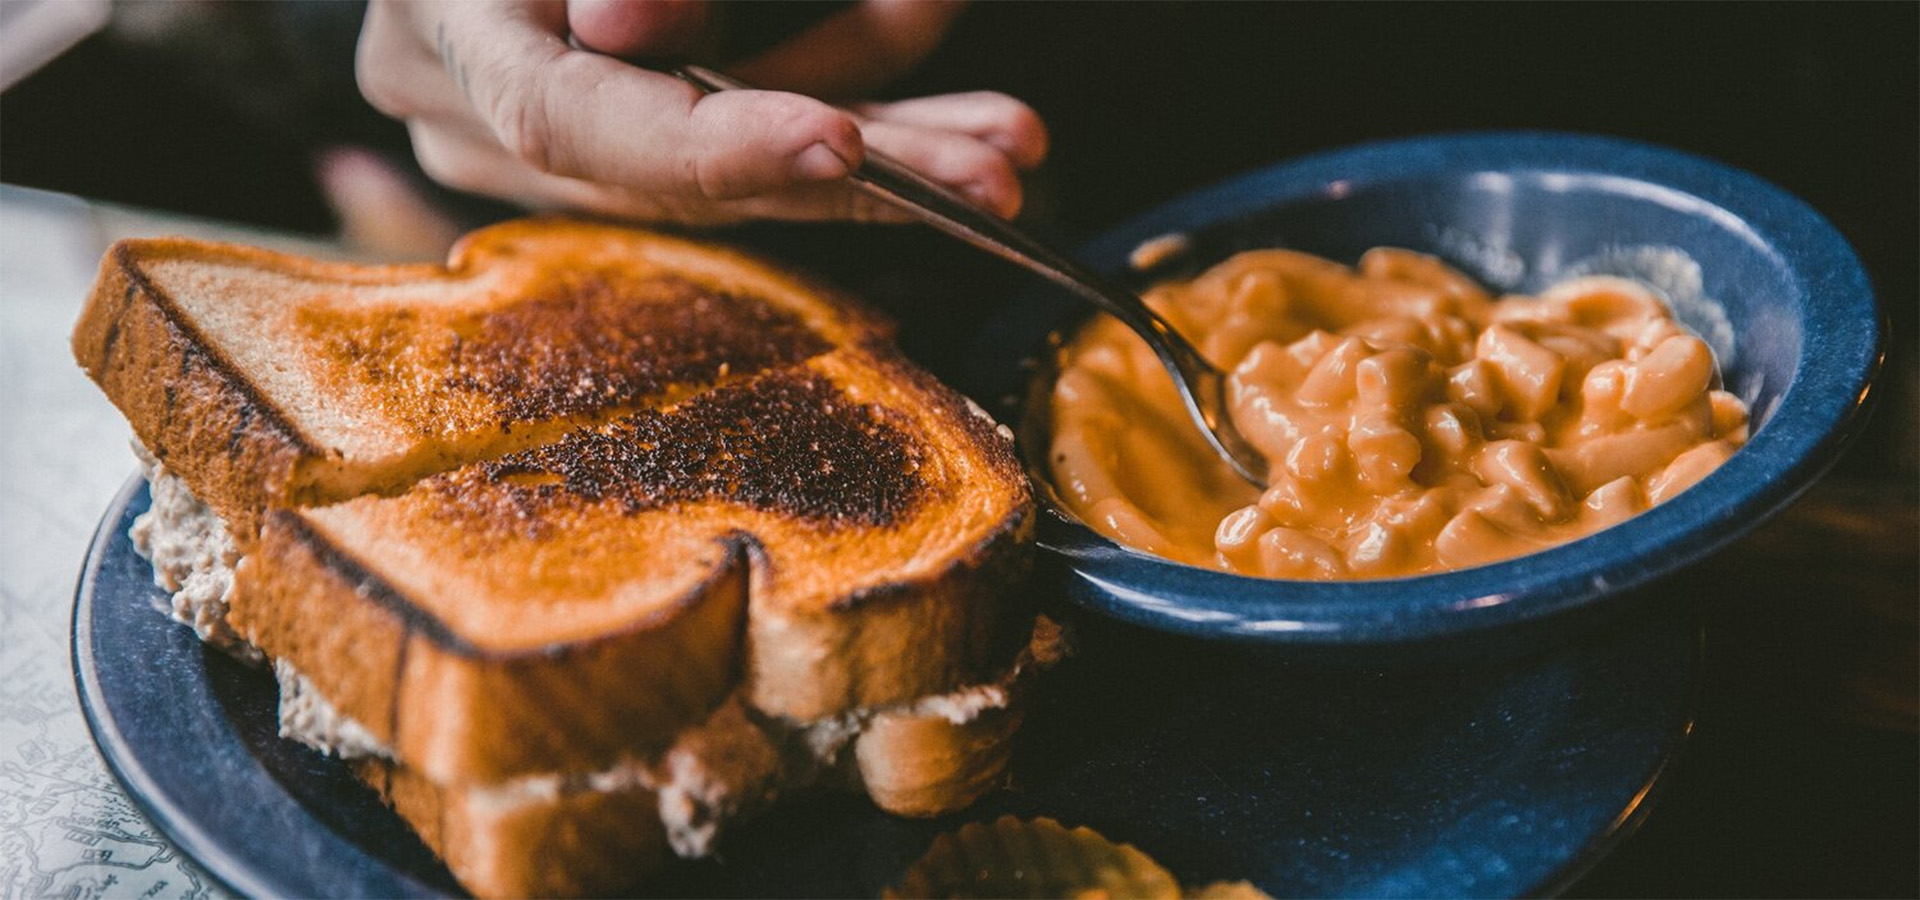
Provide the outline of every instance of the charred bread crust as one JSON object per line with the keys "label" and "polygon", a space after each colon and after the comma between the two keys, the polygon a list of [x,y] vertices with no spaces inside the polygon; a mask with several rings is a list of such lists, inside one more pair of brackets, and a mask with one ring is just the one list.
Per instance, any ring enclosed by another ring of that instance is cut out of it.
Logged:
{"label": "charred bread crust", "polygon": [[[858,586],[820,594],[784,589],[780,544],[753,554],[747,589],[747,696],[756,709],[803,723],[853,710],[882,707],[990,680],[1025,638],[1029,616],[1016,587],[1029,562],[1033,507],[1027,481],[998,427],[959,396],[895,356],[856,355],[846,362],[854,376],[883,385],[886,419],[866,423],[875,435],[910,427],[922,449],[894,456],[902,471],[919,471],[922,450],[952,463],[932,484],[986,506],[957,542],[940,541],[941,557],[905,576],[877,583],[856,552],[844,574]],[[611,515],[653,508],[654,498],[621,496],[617,473],[637,469],[633,447],[677,461],[663,468],[661,478],[692,477],[691,462],[752,441],[700,449],[698,436],[624,430],[616,423],[575,448],[573,439],[422,482],[412,494],[375,503],[400,504],[429,525],[476,538],[502,523],[519,542],[569,541],[564,531],[547,535],[529,523],[568,521],[572,492]],[[300,645],[296,630],[335,628],[330,609],[352,603],[378,606],[409,635],[403,651],[410,654],[400,692],[445,693],[466,684],[432,661],[501,657],[477,651],[475,645],[353,557],[379,547],[358,536],[341,545],[309,525],[308,513],[274,517],[275,549],[294,544],[315,569],[332,572],[343,588],[335,605],[285,600],[284,623],[272,631],[253,625],[255,597],[235,601],[238,627],[272,655]],[[510,765],[483,762],[507,752],[458,749],[470,735],[410,710],[414,700],[385,698],[383,703],[345,708],[355,718],[403,709],[390,733],[398,737],[401,757],[435,777],[467,779],[537,768],[538,752]],[[791,520],[826,514],[837,523],[793,540],[859,543],[867,533],[897,553],[913,553],[919,535],[944,526],[945,500],[873,508],[887,514],[868,522],[832,504],[755,503],[748,495],[730,501]],[[854,403],[838,392],[816,396],[809,387],[824,384],[817,376],[771,371],[746,384],[715,390],[688,402],[676,414],[704,421],[697,409],[722,394],[781,401],[769,408],[796,415],[814,402],[843,413]],[[551,707],[521,721],[552,723],[564,747],[583,726],[563,726],[558,718],[590,712],[587,703]],[[839,447],[825,419],[787,418],[772,432],[820,433],[820,449]],[[330,695],[329,661],[311,662],[296,655],[290,660]],[[716,401],[723,422],[752,421],[750,408]],[[580,654],[561,643],[541,649],[557,668]],[[797,462],[768,447],[762,460],[776,468]],[[529,668],[488,665],[490,680]],[[753,480],[736,471],[721,480],[742,490]],[[469,558],[491,544],[481,540],[448,558]],[[494,480],[536,475],[538,488]],[[623,749],[636,755],[650,748],[629,735]],[[448,758],[416,756],[444,741]],[[522,689],[536,699],[539,689],[496,686],[504,697]],[[448,703],[465,704],[474,696],[461,690]],[[681,443],[695,448],[691,459],[680,461]],[[410,728],[434,725],[416,740]],[[811,472],[805,462],[787,476]]]}
{"label": "charred bread crust", "polygon": [[850,709],[884,706],[990,679],[1026,638],[1032,612],[1017,589],[1031,564],[1035,506],[1025,472],[998,425],[968,400],[904,358],[888,344],[876,340],[862,347],[884,377],[909,386],[947,421],[959,425],[965,455],[985,463],[985,479],[970,489],[1009,492],[1009,511],[997,525],[938,572],[925,578],[871,586],[842,595],[822,609],[791,609],[756,603],[750,607],[747,691],[750,702],[759,710],[798,721],[810,721]]}
{"label": "charred bread crust", "polygon": [[[177,305],[142,274],[135,246],[122,242],[108,252],[72,337],[73,352],[82,368],[125,415],[142,444],[226,520],[244,548],[258,532],[262,511],[297,490],[303,462],[321,453],[212,346],[182,314]],[[161,241],[162,249],[195,243]]]}
{"label": "charred bread crust", "polygon": [[891,705],[989,679],[1005,664],[1031,619],[1016,588],[1030,563],[1031,507],[1022,507],[932,578],[874,586],[844,595],[823,609],[774,608],[770,603],[749,605],[747,690],[749,703],[764,712],[804,723],[853,709]]}
{"label": "charred bread crust", "polygon": [[1011,445],[1011,433],[982,409],[956,390],[939,381],[930,373],[909,361],[892,344],[875,342],[866,345],[867,354],[892,378],[912,385],[937,408],[952,420],[960,423],[974,453],[991,464],[993,475],[1019,492],[1025,504],[1032,505],[1032,493],[1025,471]]}
{"label": "charred bread crust", "polygon": [[477,897],[617,896],[630,891],[668,860],[667,844],[655,793],[636,783],[627,783],[605,790],[563,787],[518,798],[470,788],[442,786],[408,767],[377,759],[362,759],[352,764],[357,775],[381,794],[383,800],[414,828],[467,890]]}
{"label": "charred bread crust", "polygon": [[296,511],[271,512],[256,549],[239,568],[231,616],[237,631],[271,656],[291,661],[342,714],[358,721],[420,774],[444,784],[496,781],[528,773],[594,771],[659,750],[682,728],[698,722],[723,700],[737,680],[751,538],[729,534],[721,563],[704,580],[656,614],[588,640],[510,652],[475,647],[307,525]]}
{"label": "charred bread crust", "polygon": [[658,230],[645,230],[622,224],[599,222],[565,215],[540,215],[493,224],[465,235],[449,250],[449,261],[440,274],[457,276],[469,274],[477,267],[491,264],[490,259],[514,252],[513,241],[524,234],[539,237],[542,232],[571,229],[585,234],[616,233],[689,251],[736,268],[786,283],[800,294],[815,298],[815,307],[831,311],[837,329],[864,339],[890,343],[898,328],[891,317],[865,301],[813,275],[789,266],[777,265],[765,257],[721,241]]}

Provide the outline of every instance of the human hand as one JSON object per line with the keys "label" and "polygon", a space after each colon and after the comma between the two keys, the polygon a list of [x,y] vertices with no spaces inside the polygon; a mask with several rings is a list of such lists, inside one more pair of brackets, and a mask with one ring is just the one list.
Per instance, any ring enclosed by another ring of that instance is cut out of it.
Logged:
{"label": "human hand", "polygon": [[[766,90],[703,93],[678,79],[621,60],[681,54],[696,44],[708,25],[706,4],[694,2],[374,0],[362,29],[357,62],[361,88],[375,108],[406,122],[420,163],[429,175],[450,186],[543,208],[571,209],[628,218],[710,225],[753,218],[903,221],[902,215],[854,190],[843,181],[872,145],[1006,217],[1022,204],[1017,171],[1037,165],[1047,152],[1045,128],[1030,108],[1005,95],[984,92],[930,97],[841,109],[803,95]],[[757,82],[829,95],[866,88],[908,67],[936,45],[959,4],[921,0],[867,0],[756,58],[728,68]]]}

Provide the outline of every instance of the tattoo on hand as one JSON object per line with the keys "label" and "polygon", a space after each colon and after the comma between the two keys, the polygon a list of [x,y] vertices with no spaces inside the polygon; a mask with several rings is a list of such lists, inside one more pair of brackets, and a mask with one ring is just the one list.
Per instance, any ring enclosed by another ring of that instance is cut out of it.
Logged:
{"label": "tattoo on hand", "polygon": [[462,94],[472,99],[464,64],[457,57],[453,46],[447,38],[445,22],[436,23],[435,34],[436,53],[442,61],[444,67],[454,79]]}

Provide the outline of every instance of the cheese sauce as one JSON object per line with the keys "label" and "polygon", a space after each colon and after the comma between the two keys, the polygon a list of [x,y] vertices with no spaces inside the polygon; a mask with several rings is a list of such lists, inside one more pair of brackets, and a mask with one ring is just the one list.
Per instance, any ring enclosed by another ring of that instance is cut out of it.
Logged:
{"label": "cheese sauce", "polygon": [[1057,492],[1084,522],[1124,544],[1177,561],[1245,574],[1290,579],[1355,579],[1393,577],[1475,566],[1543,549],[1602,530],[1673,496],[1707,475],[1746,442],[1747,409],[1721,389],[1711,349],[1679,325],[1651,291],[1625,278],[1589,277],[1561,283],[1537,297],[1494,297],[1433,257],[1378,247],[1353,268],[1290,250],[1241,252],[1190,282],[1157,285],[1144,298],[1229,376],[1229,401],[1236,426],[1272,461],[1264,492],[1239,479],[1215,456],[1190,422],[1168,377],[1144,343],[1111,317],[1096,318],[1064,348],[1053,394],[1049,464]]}

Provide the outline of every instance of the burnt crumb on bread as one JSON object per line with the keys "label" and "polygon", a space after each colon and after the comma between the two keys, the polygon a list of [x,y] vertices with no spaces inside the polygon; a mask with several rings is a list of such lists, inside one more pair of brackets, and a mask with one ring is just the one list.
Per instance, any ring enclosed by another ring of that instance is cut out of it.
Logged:
{"label": "burnt crumb on bread", "polygon": [[564,220],[510,222],[477,232],[461,242],[446,265],[359,266],[307,260],[253,248],[174,238],[122,241],[107,254],[72,339],[76,360],[125,413],[141,443],[184,475],[199,496],[230,522],[242,544],[253,540],[265,508],[334,502],[362,494],[398,491],[420,478],[549,441],[576,426],[686,398],[721,383],[793,364],[878,333],[877,318],[836,296],[735,253],[664,236]]}
{"label": "burnt crumb on bread", "polygon": [[[367,393],[384,399],[395,418],[426,434],[447,428],[447,412],[474,409],[476,418],[490,415],[501,427],[586,415],[640,404],[668,394],[799,362],[832,348],[793,313],[764,298],[715,291],[680,278],[602,267],[542,271],[517,302],[483,309],[442,312],[408,307],[303,307],[296,317],[309,342],[323,349],[322,358],[339,360],[344,377],[378,389]],[[419,381],[403,392],[388,389],[406,378]]]}
{"label": "burnt crumb on bread", "polygon": [[[668,409],[642,411],[597,428],[575,431],[554,442],[430,480],[428,484],[444,498],[443,513],[462,527],[482,529],[507,525],[537,529],[554,520],[541,509],[555,505],[611,501],[628,514],[706,500],[718,500],[827,525],[886,527],[906,516],[927,488],[917,474],[926,454],[893,410],[852,400],[828,380],[807,369],[791,369],[715,389]],[[501,500],[516,507],[509,513],[497,508]]]}

